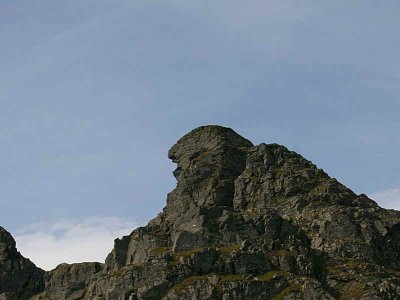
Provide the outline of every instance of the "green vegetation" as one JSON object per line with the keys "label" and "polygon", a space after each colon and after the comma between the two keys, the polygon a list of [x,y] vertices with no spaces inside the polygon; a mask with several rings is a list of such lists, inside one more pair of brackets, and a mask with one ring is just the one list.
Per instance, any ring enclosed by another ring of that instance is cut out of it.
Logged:
{"label": "green vegetation", "polygon": [[275,171],[275,178],[277,178],[281,177],[284,171],[283,167],[278,167]]}
{"label": "green vegetation", "polygon": [[222,275],[220,281],[219,280],[218,285],[220,285],[226,282],[239,281],[247,281],[244,277],[243,275]]}
{"label": "green vegetation", "polygon": [[210,276],[215,275],[219,277],[219,280],[217,284],[217,288],[220,289],[222,284],[229,282],[235,282],[239,281],[242,282],[246,282],[250,280],[251,279],[247,279],[242,275],[218,275],[214,273],[210,273],[210,274],[199,276],[192,276],[187,278],[173,286],[170,290],[170,291],[174,291],[177,295],[181,295],[185,288],[186,288],[195,282],[208,280],[209,275]]}
{"label": "green vegetation", "polygon": [[343,276],[346,276],[343,274],[351,274],[352,271],[361,271],[365,272],[367,269],[369,264],[358,259],[354,258],[349,258],[344,264],[338,265],[329,266],[326,268],[327,272],[331,274],[335,274]]}
{"label": "green vegetation", "polygon": [[150,253],[155,254],[163,254],[171,250],[169,249],[171,248],[165,247],[158,247],[153,249],[152,250],[151,248]]}
{"label": "green vegetation", "polygon": [[226,283],[233,282],[246,282],[250,281],[250,279],[246,279],[243,275],[221,275],[221,279],[218,281],[217,285],[217,289],[221,294],[222,290],[222,285]]}
{"label": "green vegetation", "polygon": [[286,296],[293,292],[302,292],[302,286],[297,284],[293,284],[284,290],[279,294],[273,298],[271,299],[274,300],[283,300],[285,296]]}
{"label": "green vegetation", "polygon": [[276,276],[289,276],[289,273],[285,271],[281,270],[274,270],[276,271],[271,271],[264,274],[256,277],[258,281],[265,282],[269,281],[275,277]]}
{"label": "green vegetation", "polygon": [[132,263],[114,270],[109,274],[112,276],[121,276],[133,268],[141,268],[145,265],[143,264],[136,263]]}
{"label": "green vegetation", "polygon": [[290,252],[286,250],[278,250],[273,252],[272,251],[271,256],[276,256],[281,257],[290,256]]}
{"label": "green vegetation", "polygon": [[181,251],[173,253],[170,254],[172,254],[172,258],[173,259],[169,260],[168,265],[171,267],[176,266],[180,264],[180,260],[178,260],[182,257],[189,257],[194,254],[202,252],[205,249],[202,247],[198,247],[200,248],[190,249],[192,250]]}
{"label": "green vegetation", "polygon": [[200,247],[198,248],[197,248],[189,250],[176,252],[175,255],[179,257],[189,257],[193,254],[201,252],[204,250],[204,247]]}
{"label": "green vegetation", "polygon": [[248,151],[249,148],[247,147],[242,146],[240,147],[236,147],[236,149],[238,149],[240,151]]}
{"label": "green vegetation", "polygon": [[219,248],[218,249],[219,252],[223,254],[229,254],[233,252],[233,251],[237,251],[240,250],[241,246],[240,244],[231,244],[229,245],[223,246]]}
{"label": "green vegetation", "polygon": [[200,281],[207,280],[207,276],[211,275],[209,273],[208,275],[198,276],[192,276],[187,278],[173,286],[170,290],[171,291],[173,290],[178,295],[182,294],[183,290],[190,285],[198,281]]}
{"label": "green vegetation", "polygon": [[364,285],[360,283],[355,283],[357,284],[352,285],[345,293],[340,296],[340,300],[345,300],[358,299],[356,298],[362,296],[363,292],[362,291],[364,287]]}
{"label": "green vegetation", "polygon": [[356,269],[365,268],[367,264],[363,261],[359,259],[354,258],[350,258],[349,261],[343,266],[345,267],[352,270]]}

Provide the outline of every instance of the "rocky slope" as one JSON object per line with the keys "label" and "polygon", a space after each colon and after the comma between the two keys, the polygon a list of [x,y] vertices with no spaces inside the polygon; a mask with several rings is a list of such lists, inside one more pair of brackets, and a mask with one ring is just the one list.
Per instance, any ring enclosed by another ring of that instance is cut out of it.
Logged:
{"label": "rocky slope", "polygon": [[[61,265],[54,270],[44,274],[20,256],[4,260],[1,255],[0,299],[14,299],[16,294],[23,300],[35,294],[32,299],[259,299],[400,299],[400,212],[381,208],[365,195],[357,195],[298,154],[276,144],[262,144],[256,146],[230,129],[218,126],[198,127],[180,139],[167,154],[177,165],[174,175],[178,185],[167,197],[167,205],[161,213],[146,226],[135,229],[130,235],[115,240],[115,246],[103,265],[96,263]],[[18,278],[19,285],[11,291],[4,278]],[[14,242],[0,237],[0,254]],[[6,270],[6,261],[18,261]],[[24,261],[30,268],[21,267]]]}
{"label": "rocky slope", "polygon": [[44,271],[38,268],[30,261],[22,256],[17,250],[15,241],[11,235],[4,228],[0,227],[0,300],[7,299],[25,299],[43,290],[44,288]]}

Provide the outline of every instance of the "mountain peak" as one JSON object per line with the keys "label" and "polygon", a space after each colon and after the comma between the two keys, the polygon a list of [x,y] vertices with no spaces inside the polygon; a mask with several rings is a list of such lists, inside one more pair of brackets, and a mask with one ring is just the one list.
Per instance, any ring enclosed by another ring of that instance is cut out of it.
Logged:
{"label": "mountain peak", "polygon": [[[349,299],[400,299],[400,212],[381,208],[365,195],[357,195],[304,157],[278,144],[265,144],[255,145],[229,128],[213,125],[196,128],[181,138],[170,150],[168,155],[178,166],[173,173],[177,180],[176,188],[168,194],[166,208],[145,226],[133,230],[131,234],[115,240],[115,244],[104,265],[94,263],[86,264],[62,265],[43,276],[46,286],[34,299],[159,299]],[[15,256],[15,243],[5,232],[0,238],[0,254],[9,251]],[[7,278],[22,276],[5,270]]]}
{"label": "mountain peak", "polygon": [[24,299],[37,293],[44,289],[44,271],[36,267],[30,260],[23,257],[16,249],[16,242],[9,232],[2,227],[0,227],[0,299]]}
{"label": "mountain peak", "polygon": [[226,156],[230,150],[235,150],[238,148],[243,150],[253,146],[251,142],[241,136],[231,129],[225,127],[214,125],[210,125],[206,126],[202,126],[195,129],[182,137],[168,152],[168,157],[178,164],[178,168],[188,167],[190,163],[201,157],[209,159],[213,156]]}
{"label": "mountain peak", "polygon": [[206,207],[216,205],[231,205],[231,200],[227,194],[233,194],[233,182],[245,167],[245,159],[247,151],[254,145],[251,142],[241,136],[231,129],[214,125],[198,127],[184,136],[170,149],[168,156],[177,164],[177,168],[173,173],[178,181],[177,188],[168,196],[168,204],[174,206],[173,203],[177,202],[178,206],[186,201],[192,201],[199,207]]}

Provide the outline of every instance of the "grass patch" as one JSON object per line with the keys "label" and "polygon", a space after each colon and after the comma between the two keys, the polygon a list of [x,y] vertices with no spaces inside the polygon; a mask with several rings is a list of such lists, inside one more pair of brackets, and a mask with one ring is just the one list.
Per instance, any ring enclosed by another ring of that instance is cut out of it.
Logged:
{"label": "grass patch", "polygon": [[155,254],[163,254],[170,251],[170,248],[166,247],[158,247],[153,249],[152,250],[151,248],[150,253]]}
{"label": "grass patch", "polygon": [[178,283],[171,288],[167,294],[172,291],[174,291],[177,295],[181,295],[185,289],[186,288],[195,282],[208,280],[209,277],[215,275],[219,277],[219,279],[216,285],[217,289],[221,290],[221,285],[222,285],[229,282],[246,282],[250,281],[250,279],[246,279],[243,275],[219,275],[214,273],[210,273],[210,274],[199,276],[193,276],[189,277]]}
{"label": "grass patch", "polygon": [[189,250],[181,251],[175,253],[176,256],[181,257],[188,257],[192,255],[193,254],[199,253],[203,251],[204,249],[204,247],[201,247],[193,249]]}
{"label": "grass patch", "polygon": [[284,290],[279,294],[271,299],[274,300],[283,300],[285,296],[286,296],[293,292],[302,292],[302,286],[297,284],[293,284]]}
{"label": "grass patch", "polygon": [[256,277],[256,280],[261,282],[265,282],[269,281],[275,277],[276,276],[287,276],[290,274],[287,272],[282,270],[279,270],[275,271],[271,271],[264,274]]}
{"label": "grass patch", "polygon": [[281,177],[283,175],[284,171],[283,167],[279,167],[275,170],[274,174],[276,179]]}
{"label": "grass patch", "polygon": [[218,292],[221,294],[223,289],[222,290],[222,285],[226,284],[224,283],[235,282],[246,282],[250,281],[250,279],[246,279],[243,275],[221,275],[216,287],[217,287]]}
{"label": "grass patch", "polygon": [[171,253],[172,255],[172,259],[168,261],[168,265],[171,267],[173,267],[178,265],[181,263],[180,260],[181,257],[189,257],[194,254],[202,252],[205,249],[202,247],[198,247],[200,248],[190,249],[192,250],[181,251],[173,253]]}
{"label": "grass patch", "polygon": [[233,251],[237,251],[240,250],[241,246],[240,244],[230,244],[232,245],[227,245],[219,248],[217,249],[220,253],[225,254],[229,254],[233,252]]}
{"label": "grass patch", "polygon": [[352,285],[347,291],[340,296],[340,300],[349,300],[354,299],[357,297],[362,296],[363,292],[362,291],[364,287],[364,285],[360,283],[355,283],[357,284]]}
{"label": "grass patch", "polygon": [[290,252],[286,250],[278,250],[273,252],[272,251],[271,256],[275,256],[280,257],[290,256]]}
{"label": "grass patch", "polygon": [[226,282],[239,281],[247,281],[244,277],[243,275],[222,275],[220,281],[219,280],[218,285],[220,285]]}
{"label": "grass patch", "polygon": [[356,271],[358,270],[365,271],[368,267],[368,263],[366,263],[361,260],[354,258],[349,258],[344,264],[340,265],[338,264],[329,266],[325,269],[329,272],[327,273],[339,274],[348,273],[352,271]]}
{"label": "grass patch", "polygon": [[236,149],[240,150],[238,151],[243,151],[247,152],[249,148],[250,147],[236,147]]}
{"label": "grass patch", "polygon": [[178,295],[182,294],[183,290],[190,285],[198,281],[207,280],[207,276],[210,276],[208,275],[204,275],[202,276],[192,276],[187,278],[173,286],[170,291],[173,290]]}

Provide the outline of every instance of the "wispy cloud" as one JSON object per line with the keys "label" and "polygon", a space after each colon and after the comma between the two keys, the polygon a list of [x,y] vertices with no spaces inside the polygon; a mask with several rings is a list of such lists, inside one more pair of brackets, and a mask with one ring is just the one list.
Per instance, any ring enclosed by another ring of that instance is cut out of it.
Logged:
{"label": "wispy cloud", "polygon": [[81,220],[64,220],[53,223],[45,222],[33,224],[26,226],[15,235],[18,249],[23,255],[31,260],[38,266],[46,270],[50,270],[54,268],[59,264],[64,262],[69,263],[88,261],[97,261],[104,262],[106,256],[112,248],[114,239],[130,233],[137,225],[134,221],[112,217],[92,217]]}
{"label": "wispy cloud", "polygon": [[380,205],[385,208],[392,209],[400,210],[400,188],[395,188],[393,189],[392,189],[381,191],[376,192],[369,195],[372,199],[376,200],[379,204]]}

